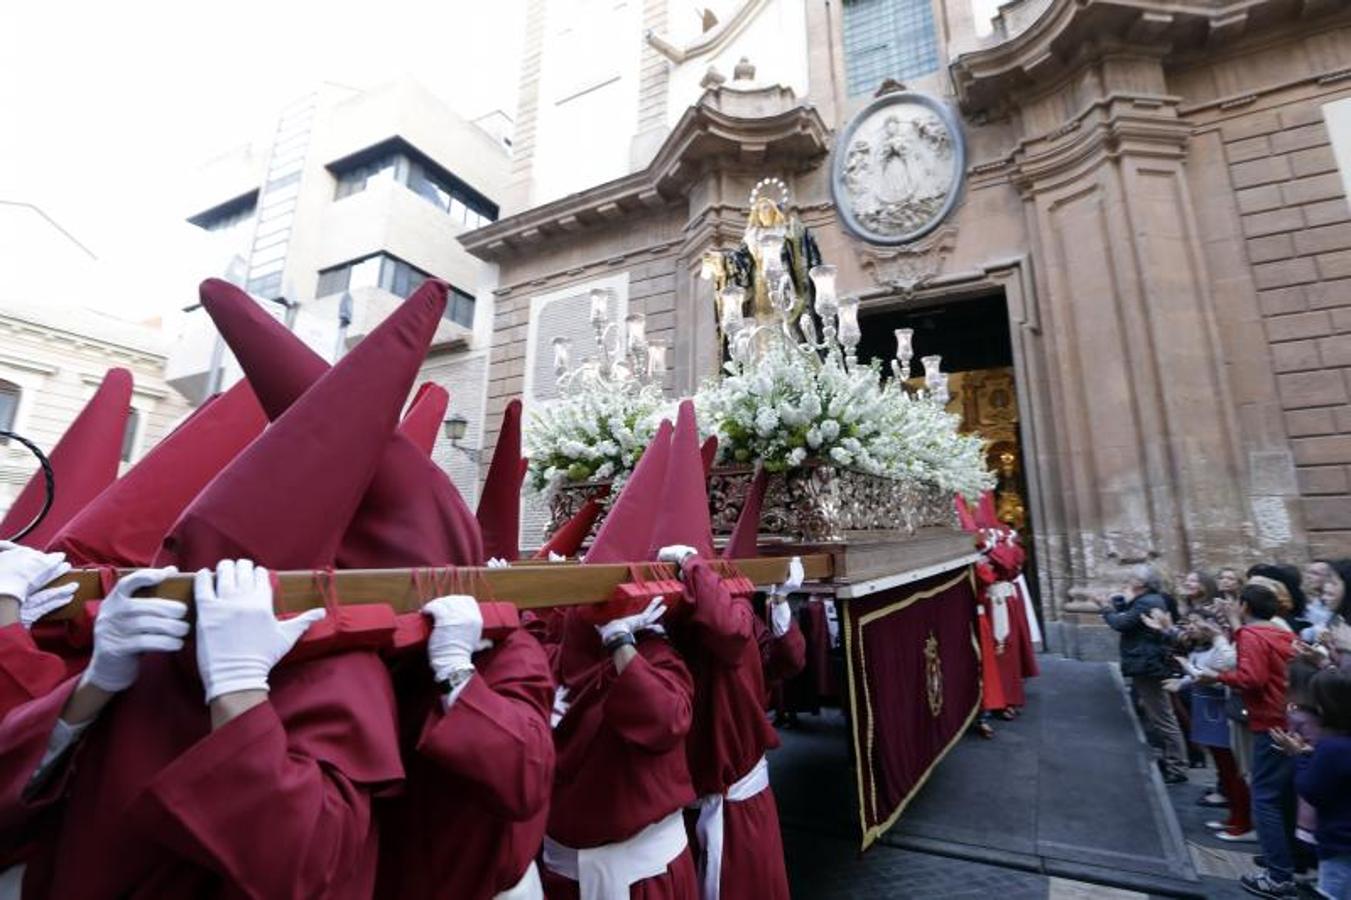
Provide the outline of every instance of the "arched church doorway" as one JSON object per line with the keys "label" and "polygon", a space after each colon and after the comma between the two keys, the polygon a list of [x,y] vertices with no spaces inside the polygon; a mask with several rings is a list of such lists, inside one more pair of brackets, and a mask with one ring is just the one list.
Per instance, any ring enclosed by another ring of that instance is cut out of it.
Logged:
{"label": "arched church doorway", "polygon": [[987,440],[987,462],[1000,478],[995,492],[996,510],[1001,520],[1018,530],[1028,554],[1026,573],[1038,615],[1042,616],[1034,550],[1032,513],[1025,468],[1030,462],[1022,437],[1017,378],[1006,299],[1002,291],[971,297],[907,301],[870,300],[860,308],[863,337],[858,349],[861,360],[877,358],[884,362],[895,355],[895,329],[913,328],[913,384],[922,386],[921,357],[940,354],[942,370],[949,373],[951,400],[947,409],[962,418],[961,430],[980,434]]}

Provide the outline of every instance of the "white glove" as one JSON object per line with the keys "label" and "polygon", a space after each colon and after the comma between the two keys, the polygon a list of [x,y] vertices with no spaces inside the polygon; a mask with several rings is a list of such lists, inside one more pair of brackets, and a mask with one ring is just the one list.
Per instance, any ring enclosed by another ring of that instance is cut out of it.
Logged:
{"label": "white glove", "polygon": [[633,635],[642,630],[653,626],[662,616],[666,610],[663,597],[656,597],[649,604],[643,612],[614,620],[597,627],[603,644],[607,644],[613,639],[623,634]]}
{"label": "white glove", "polygon": [[492,557],[487,560],[486,567],[492,569],[511,567],[509,561],[501,558]]}
{"label": "white glove", "polygon": [[45,553],[7,541],[0,541],[0,596],[8,596],[19,600],[22,606],[29,594],[70,570],[70,565],[65,563],[65,553]]}
{"label": "white glove", "polygon": [[249,690],[269,690],[268,675],[277,662],[289,651],[311,625],[327,616],[324,609],[311,609],[293,618],[279,621],[273,610],[272,591],[267,570],[245,559],[237,561],[223,560],[217,566],[214,587],[210,570],[199,570],[195,577],[197,661],[207,703],[224,694]]}
{"label": "white glove", "polygon": [[123,576],[101,604],[94,625],[94,645],[91,660],[82,677],[82,684],[87,683],[113,694],[129,687],[137,678],[140,654],[147,652],[174,652],[182,648],[184,639],[191,629],[186,618],[187,607],[184,603],[167,599],[132,597],[137,590],[158,584],[178,571],[171,566],[163,569],[142,569]]}
{"label": "white glove", "polygon": [[[22,601],[19,612],[21,625],[27,630],[31,630],[34,624],[44,616],[70,603],[79,587],[78,583],[71,583],[62,586],[36,591]],[[63,571],[54,577],[60,577]]]}
{"label": "white glove", "polygon": [[790,630],[792,619],[792,611],[786,596],[771,595],[769,602],[771,633],[776,638],[782,637]]}
{"label": "white glove", "polygon": [[432,600],[423,607],[423,612],[432,618],[434,625],[427,644],[429,662],[437,681],[445,681],[453,671],[472,668],[472,654],[480,648],[483,625],[482,615],[477,602],[472,596],[451,595]]}
{"label": "white glove", "polygon": [[562,562],[567,560],[567,557],[554,551],[550,550],[548,556],[548,562],[553,563]]}
{"label": "white glove", "polygon": [[805,576],[804,569],[799,556],[793,556],[789,562],[788,569],[788,576],[785,582],[774,587],[771,592],[773,596],[785,597],[801,589]]}
{"label": "white glove", "polygon": [[658,556],[659,561],[673,564],[678,576],[683,576],[683,565],[688,558],[697,554],[696,548],[686,545],[670,545],[660,549]]}

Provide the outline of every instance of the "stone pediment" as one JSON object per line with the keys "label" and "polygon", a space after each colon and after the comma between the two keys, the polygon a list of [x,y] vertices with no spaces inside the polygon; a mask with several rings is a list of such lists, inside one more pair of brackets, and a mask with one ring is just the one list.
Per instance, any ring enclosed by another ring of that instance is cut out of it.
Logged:
{"label": "stone pediment", "polygon": [[774,165],[794,171],[813,164],[830,151],[830,132],[815,107],[798,100],[791,89],[779,85],[749,89],[720,86],[709,89],[681,118],[647,167],[638,172],[524,211],[459,236],[460,245],[479,258],[494,261],[534,245],[548,236],[610,223],[683,200],[691,183],[711,166],[724,162],[752,168]]}
{"label": "stone pediment", "polygon": [[959,56],[950,67],[960,107],[968,115],[998,116],[1014,104],[1012,98],[1049,84],[1101,54],[1126,49],[1162,58],[1171,58],[1213,48],[1266,29],[1288,19],[1344,8],[1340,0],[1308,0],[1302,4],[1277,0],[1236,0],[1230,3],[1213,0],[1051,0],[1032,22],[1020,27],[1012,37]]}

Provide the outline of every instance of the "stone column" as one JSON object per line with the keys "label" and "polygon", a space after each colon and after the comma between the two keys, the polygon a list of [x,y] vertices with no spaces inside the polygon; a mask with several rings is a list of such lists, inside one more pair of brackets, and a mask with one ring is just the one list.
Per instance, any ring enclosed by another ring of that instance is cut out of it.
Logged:
{"label": "stone column", "polygon": [[[1060,491],[1060,526],[1047,536],[1069,565],[1067,613],[1095,611],[1089,597],[1114,587],[1132,563],[1153,561],[1178,574],[1206,549],[1245,547],[1243,481],[1227,382],[1222,369],[1210,285],[1184,169],[1189,127],[1177,118],[1176,99],[1166,95],[1161,64],[1154,58],[1126,50],[1105,53],[1064,86],[1065,96],[1045,96],[1020,110],[1025,138],[1015,156],[1015,182],[1025,200],[1045,333],[1045,354]],[[1066,121],[1062,113],[1072,91],[1084,112]]]}

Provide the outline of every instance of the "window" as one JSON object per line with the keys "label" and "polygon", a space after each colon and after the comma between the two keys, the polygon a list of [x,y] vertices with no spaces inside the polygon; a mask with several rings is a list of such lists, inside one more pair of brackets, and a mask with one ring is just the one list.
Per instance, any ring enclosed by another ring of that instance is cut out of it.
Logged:
{"label": "window", "polygon": [[336,178],[335,200],[364,191],[370,183],[383,179],[395,181],[447,213],[454,224],[475,228],[497,219],[498,207],[462,181],[423,155],[405,141],[393,139],[328,166]]}
{"label": "window", "polygon": [[429,275],[423,271],[393,256],[381,253],[321,271],[316,291],[316,297],[322,297],[361,287],[377,287],[404,298],[408,297]]}
{"label": "window", "polygon": [[[382,253],[320,271],[315,297],[323,297],[362,287],[377,287],[403,298],[410,296],[424,280],[433,276],[391,255]],[[476,299],[472,294],[451,286],[443,318],[472,329]]]}
{"label": "window", "polygon": [[472,329],[475,305],[475,297],[456,288],[452,287],[449,293],[444,318],[466,328]]}
{"label": "window", "polygon": [[282,272],[277,272],[257,277],[253,277],[248,280],[245,287],[246,291],[257,296],[275,300],[281,296],[282,284]]}
{"label": "window", "polygon": [[253,191],[189,218],[188,222],[208,231],[222,231],[246,225],[251,222],[255,214],[257,202],[257,191]]}
{"label": "window", "polygon": [[938,46],[931,0],[846,0],[844,7],[844,29],[843,40],[849,94],[854,95],[872,92],[888,77],[901,81],[934,71],[938,68]]}
{"label": "window", "polygon": [[13,431],[17,416],[22,390],[18,385],[8,381],[0,380],[0,430]]}
{"label": "window", "polygon": [[130,462],[135,449],[140,423],[140,412],[132,406],[129,411],[125,424],[121,450],[121,461]]}

